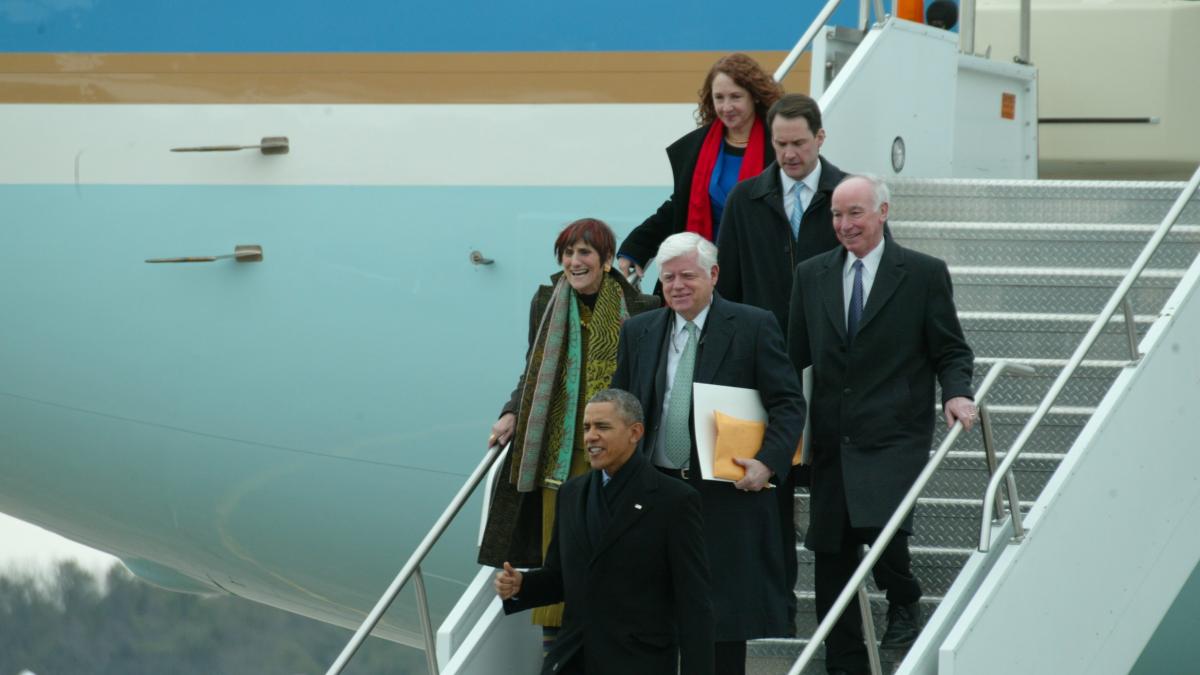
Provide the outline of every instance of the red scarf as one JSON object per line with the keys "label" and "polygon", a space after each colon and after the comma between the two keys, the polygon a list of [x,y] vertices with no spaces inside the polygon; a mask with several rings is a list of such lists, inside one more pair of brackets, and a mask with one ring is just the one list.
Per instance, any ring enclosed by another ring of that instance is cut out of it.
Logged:
{"label": "red scarf", "polygon": [[[712,208],[709,195],[709,188],[713,173],[724,139],[725,128],[721,120],[716,120],[712,124],[702,144],[692,178],[691,189],[687,208],[686,231],[697,233],[711,241],[713,236]],[[759,175],[764,167],[764,131],[762,121],[755,116],[738,177],[738,182]]]}

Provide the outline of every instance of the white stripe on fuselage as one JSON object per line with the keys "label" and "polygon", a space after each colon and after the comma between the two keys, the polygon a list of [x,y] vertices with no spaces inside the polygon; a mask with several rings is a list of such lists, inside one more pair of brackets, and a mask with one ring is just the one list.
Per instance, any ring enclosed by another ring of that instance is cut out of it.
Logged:
{"label": "white stripe on fuselage", "polygon": [[[334,105],[0,105],[1,184],[190,184],[323,185],[650,186],[670,184],[670,174],[663,148],[694,126],[695,104]],[[173,153],[170,148],[212,145],[251,145],[268,136],[288,136],[291,150],[287,155],[265,156],[254,150],[210,153]]]}

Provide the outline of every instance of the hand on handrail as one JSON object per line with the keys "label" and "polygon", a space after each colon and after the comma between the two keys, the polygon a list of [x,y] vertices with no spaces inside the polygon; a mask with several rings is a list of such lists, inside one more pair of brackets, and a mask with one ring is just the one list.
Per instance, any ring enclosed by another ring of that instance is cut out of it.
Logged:
{"label": "hand on handrail", "polygon": [[978,412],[975,404],[969,397],[959,396],[947,400],[943,405],[944,416],[948,429],[952,428],[956,421],[962,422],[964,431],[969,432],[978,418]]}
{"label": "hand on handrail", "polygon": [[501,447],[505,446],[511,439],[513,435],[516,423],[515,414],[508,412],[501,415],[501,417],[494,423],[488,438],[488,448]]}
{"label": "hand on handrail", "polygon": [[619,269],[628,282],[636,288],[640,288],[640,283],[644,276],[644,268],[640,265],[630,259],[623,256],[618,256],[617,263]]}

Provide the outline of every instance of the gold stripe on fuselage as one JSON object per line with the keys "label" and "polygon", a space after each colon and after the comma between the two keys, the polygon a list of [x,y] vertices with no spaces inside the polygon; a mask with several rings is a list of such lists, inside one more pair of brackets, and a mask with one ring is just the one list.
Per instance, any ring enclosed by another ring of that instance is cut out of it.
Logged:
{"label": "gold stripe on fuselage", "polygon": [[[0,53],[0,103],[181,103],[204,104],[300,103],[320,104],[405,103],[666,103],[693,102],[703,78],[714,61],[726,52],[339,53]],[[810,54],[805,53],[784,82],[787,91],[808,91]],[[786,52],[748,52],[770,72],[784,59]]]}

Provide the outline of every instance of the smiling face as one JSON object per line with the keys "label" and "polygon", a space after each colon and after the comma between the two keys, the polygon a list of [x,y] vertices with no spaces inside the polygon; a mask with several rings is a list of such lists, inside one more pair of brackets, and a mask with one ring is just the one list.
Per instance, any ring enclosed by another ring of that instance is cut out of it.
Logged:
{"label": "smiling face", "polygon": [[629,460],[643,434],[644,428],[640,422],[629,423],[620,415],[615,404],[610,402],[593,402],[586,405],[583,424],[584,441],[589,463],[594,470],[604,470],[611,476]]}
{"label": "smiling face", "polygon": [[850,178],[840,184],[833,193],[831,203],[831,211],[834,229],[838,239],[848,252],[860,258],[871,252],[881,241],[883,234],[883,228],[887,218],[888,206],[886,202],[876,207],[874,191],[871,182],[861,178]]}
{"label": "smiling face", "polygon": [[659,275],[666,304],[673,310],[688,320],[692,320],[709,305],[718,277],[718,268],[715,264],[707,271],[699,264],[697,252],[693,251],[687,254],[676,257],[661,264]]}
{"label": "smiling face", "polygon": [[560,261],[565,275],[569,283],[575,291],[582,294],[591,295],[598,292],[602,284],[604,273],[604,264],[610,261],[601,261],[599,255],[595,249],[582,240],[578,240],[563,247]]}
{"label": "smiling face", "polygon": [[736,83],[733,78],[724,73],[718,73],[712,80],[712,100],[717,116],[725,126],[728,134],[739,140],[746,140],[753,124],[755,106],[753,98],[750,92]]}
{"label": "smiling face", "polygon": [[771,125],[773,145],[779,165],[786,175],[795,180],[802,180],[815,168],[819,159],[819,153],[825,137],[824,129],[819,129],[815,135],[811,130],[808,122],[804,117],[786,118],[778,114],[773,120]]}

